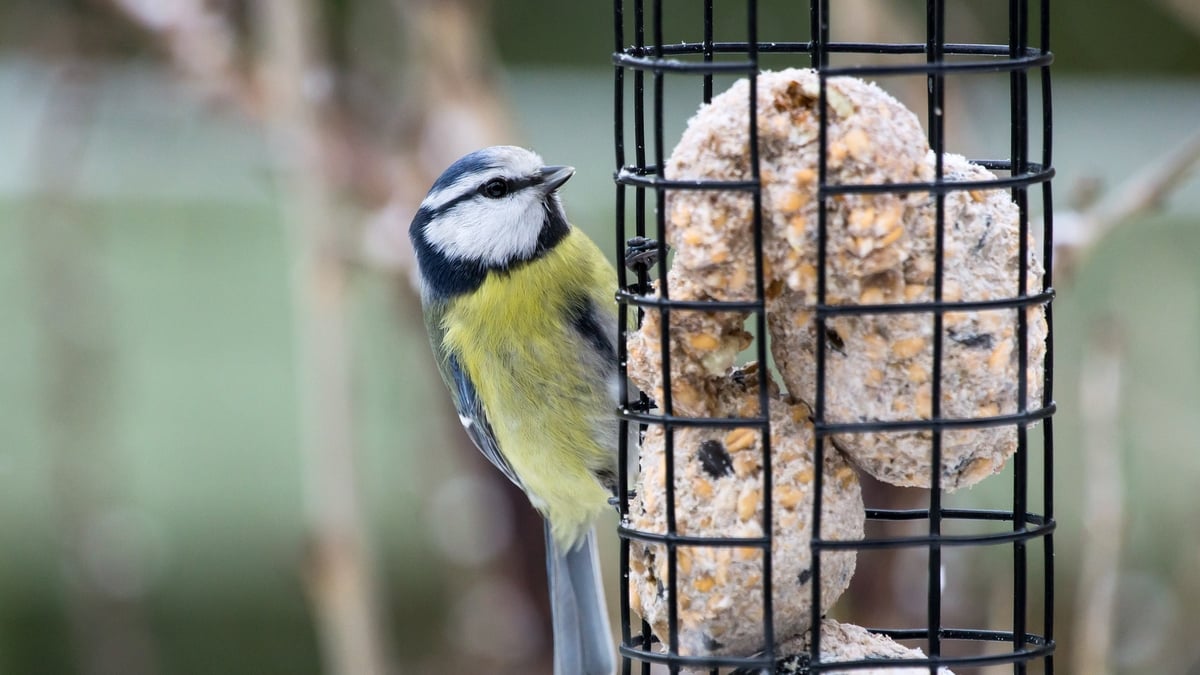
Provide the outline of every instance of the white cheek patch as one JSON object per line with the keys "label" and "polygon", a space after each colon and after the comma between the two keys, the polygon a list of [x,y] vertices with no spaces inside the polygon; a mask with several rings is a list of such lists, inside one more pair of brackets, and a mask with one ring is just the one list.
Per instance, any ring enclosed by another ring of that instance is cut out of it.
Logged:
{"label": "white cheek patch", "polygon": [[425,237],[428,243],[448,258],[478,261],[489,266],[503,266],[513,261],[530,257],[536,249],[544,219],[540,202],[541,195],[536,191],[527,190],[499,199],[488,199],[482,195],[462,201],[437,217],[425,227]]}

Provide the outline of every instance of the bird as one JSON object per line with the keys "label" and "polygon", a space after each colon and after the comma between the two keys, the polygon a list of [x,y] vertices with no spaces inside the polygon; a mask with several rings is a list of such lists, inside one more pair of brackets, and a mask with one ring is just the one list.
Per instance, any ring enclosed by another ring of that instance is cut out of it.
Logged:
{"label": "bird", "polygon": [[546,165],[536,152],[515,146],[492,146],[469,153],[453,163],[436,179],[411,222],[409,234],[416,256],[423,314],[434,357],[466,433],[486,458],[522,491],[543,517],[553,633],[555,675],[611,675],[615,666],[593,522],[609,505],[618,477],[618,396],[616,272],[595,243],[568,222],[558,191],[574,173],[573,167]]}

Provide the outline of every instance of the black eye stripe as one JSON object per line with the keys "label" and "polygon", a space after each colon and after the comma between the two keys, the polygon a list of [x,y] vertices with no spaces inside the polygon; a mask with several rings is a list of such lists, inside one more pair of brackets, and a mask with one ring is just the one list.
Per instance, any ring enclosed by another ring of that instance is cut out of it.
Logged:
{"label": "black eye stripe", "polygon": [[510,193],[518,191],[532,186],[541,184],[544,181],[540,175],[538,176],[533,176],[516,179],[507,179],[506,182],[508,185]]}
{"label": "black eye stripe", "polygon": [[[463,202],[481,195],[485,195],[484,188],[493,178],[483,182],[474,190],[463,193],[434,208],[422,207],[427,209],[431,218],[447,213]],[[545,181],[540,175],[515,179],[503,179],[508,189],[508,195],[531,186],[539,185]]]}
{"label": "black eye stripe", "polygon": [[[506,187],[506,194],[512,194],[523,189],[543,183],[543,178],[539,175],[515,179],[509,178],[502,178]],[[488,195],[486,191],[488,187],[497,178],[492,178],[480,185],[478,190],[480,194]]]}

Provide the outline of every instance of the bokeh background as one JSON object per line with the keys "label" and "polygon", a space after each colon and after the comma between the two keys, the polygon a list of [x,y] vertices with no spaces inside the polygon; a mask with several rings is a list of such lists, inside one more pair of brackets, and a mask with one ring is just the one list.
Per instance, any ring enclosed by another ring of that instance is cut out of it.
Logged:
{"label": "bokeh background", "polygon": [[[0,5],[0,674],[546,673],[548,644],[539,520],[466,443],[428,356],[405,241],[408,218],[434,176],[460,153],[495,141],[524,144],[580,170],[564,192],[572,218],[602,242],[612,242],[611,3],[459,0],[8,0]],[[1200,182],[1190,170],[1200,149],[1200,11],[1193,0],[1054,0],[1056,220],[1074,264],[1060,274],[1056,307],[1058,669],[1074,673],[1200,673],[1200,495]],[[901,557],[871,566],[835,613],[875,625],[923,621],[923,557]],[[975,157],[1007,151],[1007,79],[951,86],[949,148]],[[921,4],[898,0],[838,0],[835,39],[923,39]],[[950,616],[977,624],[1003,620],[1008,556],[993,553],[947,581]],[[1004,36],[1006,3],[950,0],[950,39],[983,42]],[[801,39],[809,33],[803,3],[761,0],[764,39]],[[668,149],[697,104],[699,91],[669,92]],[[742,2],[718,2],[718,36],[743,37]],[[1003,498],[1012,480],[996,478],[956,499],[983,504]],[[921,82],[883,84],[919,109]],[[610,596],[616,596],[615,545],[605,529]],[[667,2],[666,18],[696,14],[688,2]],[[700,33],[674,22],[672,40]]]}

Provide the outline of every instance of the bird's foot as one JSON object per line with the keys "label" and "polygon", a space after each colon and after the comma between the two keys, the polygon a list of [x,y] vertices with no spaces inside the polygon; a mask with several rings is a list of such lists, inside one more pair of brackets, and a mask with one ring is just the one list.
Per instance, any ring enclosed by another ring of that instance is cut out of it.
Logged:
{"label": "bird's foot", "polygon": [[[648,270],[660,262],[659,244],[657,240],[639,236],[627,240],[627,247],[625,255],[625,266],[632,271]],[[664,246],[664,249],[669,251],[669,246]]]}

